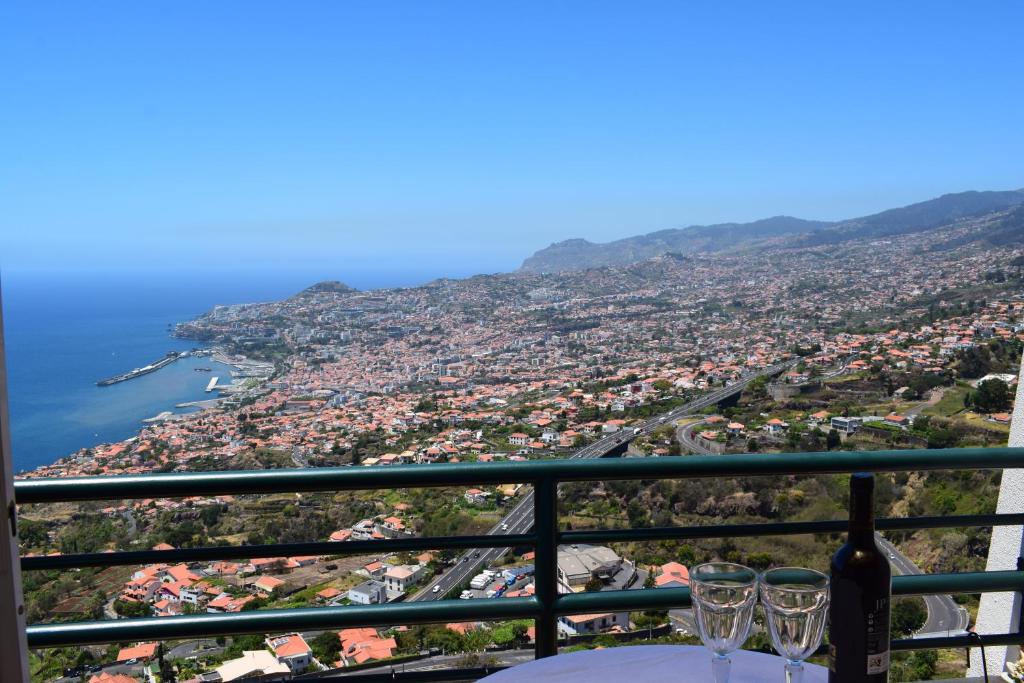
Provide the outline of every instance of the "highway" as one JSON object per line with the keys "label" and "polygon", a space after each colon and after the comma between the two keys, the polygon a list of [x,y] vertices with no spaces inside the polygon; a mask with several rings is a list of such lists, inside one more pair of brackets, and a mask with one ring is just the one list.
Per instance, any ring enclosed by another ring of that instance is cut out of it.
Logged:
{"label": "highway", "polygon": [[[943,636],[955,634],[963,634],[969,624],[969,615],[965,609],[957,605],[950,595],[927,595],[922,597],[926,604],[928,615],[926,622],[913,637],[918,638]],[[883,551],[889,554],[890,564],[897,573],[903,575],[911,575],[923,573],[915,564],[880,534],[876,532],[876,542]]]}
{"label": "highway", "polygon": [[[778,364],[744,376],[732,384],[715,390],[668,412],[650,419],[637,426],[613,433],[575,452],[570,459],[578,459],[602,457],[627,443],[638,436],[645,435],[667,422],[698,411],[732,396],[759,377],[776,374],[793,366],[798,361],[794,360]],[[456,558],[455,565],[430,581],[417,593],[411,596],[407,601],[425,601],[443,599],[454,589],[474,576],[479,568],[494,563],[507,552],[508,548],[483,548],[468,550]],[[488,531],[488,535],[526,533],[533,527],[533,493],[531,489],[503,519]]]}

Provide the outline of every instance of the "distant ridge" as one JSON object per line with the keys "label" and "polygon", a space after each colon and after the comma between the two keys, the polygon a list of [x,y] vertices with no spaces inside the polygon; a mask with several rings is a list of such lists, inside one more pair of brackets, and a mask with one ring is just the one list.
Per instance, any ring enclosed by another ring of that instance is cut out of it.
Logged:
{"label": "distant ridge", "polygon": [[321,281],[303,290],[299,294],[328,293],[326,292],[343,293],[350,293],[359,291],[339,281]]}
{"label": "distant ridge", "polygon": [[777,246],[811,246],[837,243],[851,239],[875,238],[927,230],[964,218],[1024,204],[1024,190],[1009,191],[965,192],[952,194],[863,217],[835,222],[814,221],[786,216],[778,216],[747,223],[730,223],[663,230],[604,243],[595,243],[579,238],[558,242],[538,251],[524,261],[520,270],[526,272],[554,272],[630,264],[668,253],[687,255],[745,249],[770,241]]}

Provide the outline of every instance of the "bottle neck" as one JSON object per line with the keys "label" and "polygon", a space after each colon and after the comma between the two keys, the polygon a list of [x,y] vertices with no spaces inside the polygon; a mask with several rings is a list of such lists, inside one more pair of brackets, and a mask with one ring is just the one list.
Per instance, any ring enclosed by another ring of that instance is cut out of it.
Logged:
{"label": "bottle neck", "polygon": [[851,490],[850,507],[849,534],[849,542],[857,546],[863,546],[874,545],[874,524],[873,493],[870,489],[864,490]]}

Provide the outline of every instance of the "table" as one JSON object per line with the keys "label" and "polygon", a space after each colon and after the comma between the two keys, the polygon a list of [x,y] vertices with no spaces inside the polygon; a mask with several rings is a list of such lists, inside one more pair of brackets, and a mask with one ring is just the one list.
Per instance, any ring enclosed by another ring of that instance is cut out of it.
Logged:
{"label": "table", "polygon": [[[700,646],[666,645],[638,645],[581,651],[535,660],[497,672],[481,680],[490,683],[538,683],[542,681],[557,681],[561,683],[665,683],[691,681],[703,683],[713,680],[711,674],[711,652]],[[758,652],[738,651],[730,655],[732,662],[730,683],[779,683],[784,680],[784,658]],[[804,683],[826,683],[828,676],[826,667],[805,663]]]}

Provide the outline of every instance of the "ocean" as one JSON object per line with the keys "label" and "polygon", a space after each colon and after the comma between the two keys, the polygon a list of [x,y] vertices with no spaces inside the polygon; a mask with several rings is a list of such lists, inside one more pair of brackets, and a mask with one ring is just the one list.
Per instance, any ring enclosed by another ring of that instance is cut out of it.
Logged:
{"label": "ocean", "polygon": [[[53,462],[82,448],[130,438],[143,426],[141,420],[174,408],[179,403],[212,397],[204,389],[213,374],[229,381],[228,368],[207,358],[186,358],[145,376],[107,387],[96,387],[96,381],[156,361],[170,351],[185,350],[202,345],[170,337],[170,325],[196,317],[215,305],[283,299],[324,278],[295,273],[228,274],[221,277],[126,275],[104,278],[82,275],[50,276],[3,274],[4,328],[14,471],[28,470]],[[440,274],[403,272],[399,274],[378,273],[339,279],[361,289],[420,284]],[[194,371],[195,367],[213,367],[212,373]]]}

